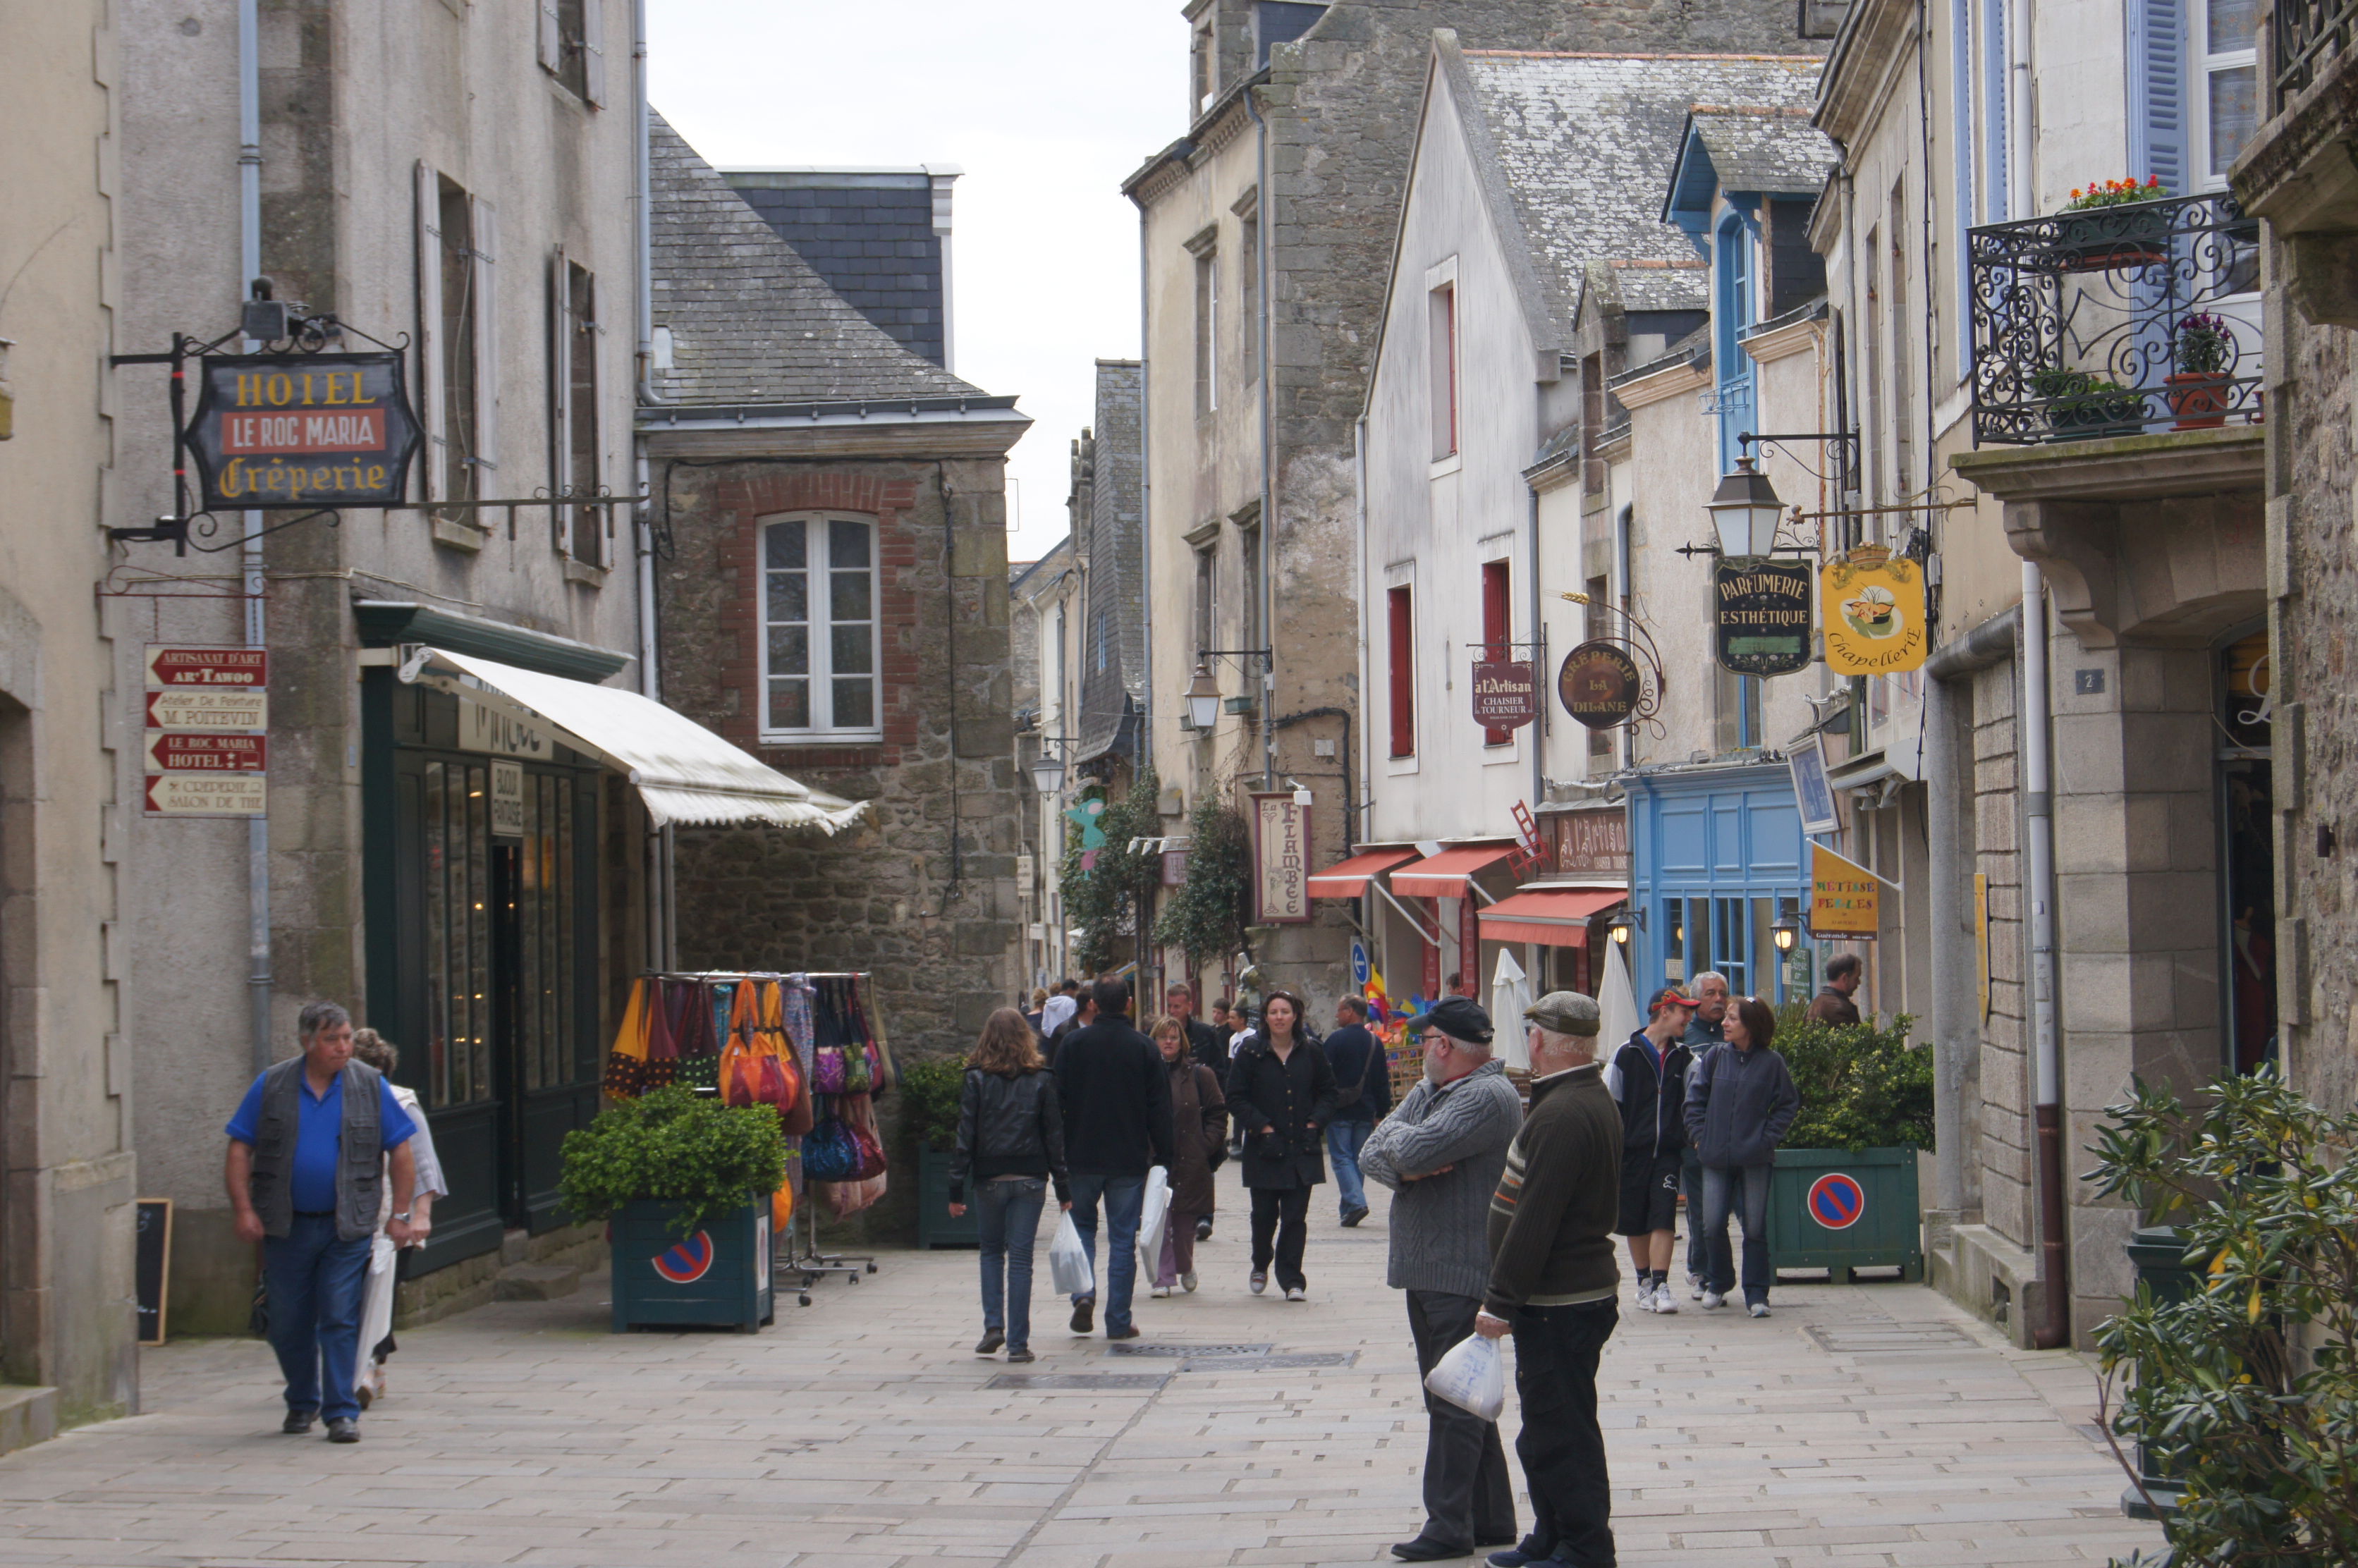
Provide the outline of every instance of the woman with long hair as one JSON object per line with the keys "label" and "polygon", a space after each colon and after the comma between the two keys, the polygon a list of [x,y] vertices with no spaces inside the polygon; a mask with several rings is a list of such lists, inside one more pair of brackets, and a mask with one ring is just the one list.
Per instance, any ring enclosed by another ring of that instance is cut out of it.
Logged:
{"label": "woman with long hair", "polygon": [[988,1357],[1005,1345],[1010,1363],[1030,1362],[1029,1317],[1034,1246],[1048,1184],[1053,1181],[1061,1209],[1070,1206],[1061,1110],[1055,1082],[1040,1054],[1039,1037],[1021,1012],[1003,1007],[990,1014],[968,1061],[962,1086],[957,1139],[950,1171],[948,1212],[954,1218],[965,1216],[970,1178],[980,1238],[980,1286],[985,1329],[975,1353]]}
{"label": "woman with long hair", "polygon": [[1738,1283],[1726,1225],[1740,1200],[1744,1233],[1741,1283],[1750,1316],[1766,1318],[1772,1278],[1768,1240],[1768,1217],[1776,1149],[1798,1113],[1799,1094],[1783,1057],[1771,1047],[1777,1025],[1771,1007],[1758,997],[1733,999],[1722,1021],[1724,1043],[1712,1046],[1690,1071],[1683,1113],[1688,1135],[1704,1169],[1702,1231],[1706,1241],[1707,1278],[1702,1303],[1705,1309],[1719,1308]]}
{"label": "woman with long hair", "polygon": [[[398,1348],[391,1328],[395,1290],[399,1275],[398,1249],[386,1234],[386,1223],[393,1212],[391,1182],[384,1184],[365,1288],[355,1394],[364,1410],[387,1390],[386,1357]],[[391,1093],[415,1122],[416,1189],[412,1200],[410,1248],[423,1248],[431,1231],[431,1213],[435,1198],[449,1192],[436,1152],[428,1119],[413,1088],[394,1084]],[[353,1032],[353,1055],[390,1079],[399,1062],[398,1049],[371,1028]]]}
{"label": "woman with long hair", "polygon": [[1325,1182],[1324,1130],[1336,1107],[1336,1077],[1323,1048],[1307,1025],[1308,1010],[1299,995],[1281,989],[1266,996],[1260,1027],[1242,1041],[1231,1064],[1228,1091],[1229,1112],[1246,1131],[1242,1180],[1251,1194],[1252,1270],[1248,1286],[1256,1295],[1265,1291],[1272,1260],[1286,1301],[1305,1300],[1306,1278],[1302,1271],[1310,1190]]}
{"label": "woman with long hair", "polygon": [[1152,1282],[1152,1296],[1167,1297],[1174,1286],[1192,1293],[1198,1284],[1192,1260],[1200,1221],[1208,1221],[1215,1208],[1214,1172],[1227,1156],[1225,1102],[1217,1074],[1192,1055],[1184,1027],[1176,1017],[1152,1019],[1146,1029],[1169,1073],[1174,1134],[1174,1156],[1169,1171],[1170,1204]]}

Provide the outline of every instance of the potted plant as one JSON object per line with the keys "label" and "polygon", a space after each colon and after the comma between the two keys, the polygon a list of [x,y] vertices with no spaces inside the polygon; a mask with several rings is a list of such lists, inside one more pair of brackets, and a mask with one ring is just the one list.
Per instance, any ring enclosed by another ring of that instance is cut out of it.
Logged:
{"label": "potted plant", "polygon": [[1898,1267],[1903,1280],[1921,1281],[1924,1267],[1916,1152],[1932,1148],[1933,1078],[1931,1049],[1909,1044],[1912,1018],[1898,1015],[1887,1024],[1838,1025],[1807,1021],[1798,1000],[1781,1010],[1774,1046],[1784,1056],[1801,1096],[1801,1110],[1777,1153],[1768,1218],[1772,1267],[1826,1270],[1837,1281],[1859,1267]]}
{"label": "potted plant", "polygon": [[903,1124],[915,1146],[918,1178],[918,1244],[923,1249],[979,1246],[979,1223],[971,1206],[965,1217],[954,1218],[947,1212],[950,1165],[955,1152],[965,1069],[962,1062],[955,1058],[931,1057],[908,1060],[903,1064],[900,1086]]}
{"label": "potted plant", "polygon": [[2169,248],[2169,216],[2147,205],[2168,199],[2171,193],[2154,177],[2140,184],[2132,178],[2097,182],[2071,190],[2071,198],[2054,220],[2053,238],[2042,253],[2047,265],[2063,272],[2097,271],[2147,265],[2163,259]]}
{"label": "potted plant", "polygon": [[2231,394],[2226,369],[2235,347],[2229,325],[2217,315],[2197,312],[2181,319],[2176,325],[2173,341],[2174,372],[2167,378],[2169,404],[2177,430],[2223,427]]}
{"label": "potted plant", "polygon": [[729,1325],[750,1333],[773,1316],[771,1262],[772,1197],[785,1177],[786,1148],[777,1115],[769,1106],[730,1107],[711,1092],[675,1084],[612,1105],[563,1140],[559,1193],[575,1220],[606,1220],[612,1267],[612,1331],[645,1325]]}
{"label": "potted plant", "polygon": [[2044,414],[2050,428],[2049,440],[2081,440],[2136,434],[2144,428],[2145,403],[2143,395],[2090,372],[2050,367],[2039,370],[2033,377],[2034,391],[2046,404]]}
{"label": "potted plant", "polygon": [[[2137,1444],[2141,1463],[2112,1444],[2133,1486],[2124,1505],[2161,1519],[2173,1559],[2180,1563],[2277,1565],[2358,1563],[2358,1445],[2351,1436],[2358,1399],[2358,1112],[2330,1112],[2287,1087],[2272,1068],[2214,1080],[2191,1108],[2169,1090],[2137,1082],[2097,1131],[2097,1167],[2085,1177],[2098,1190],[2173,1221],[2190,1288],[2174,1296],[2140,1284],[2135,1303],[2097,1327],[2105,1433]],[[2175,1498],[2151,1483],[2155,1475],[2180,1478]],[[2123,1392],[2121,1373],[2134,1368],[2135,1381]]]}

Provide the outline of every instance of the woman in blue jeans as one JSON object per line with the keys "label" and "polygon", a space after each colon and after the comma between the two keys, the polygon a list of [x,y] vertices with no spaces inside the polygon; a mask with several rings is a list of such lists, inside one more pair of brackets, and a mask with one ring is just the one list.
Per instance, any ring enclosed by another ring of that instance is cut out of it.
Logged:
{"label": "woman in blue jeans", "polygon": [[1020,1011],[1001,1008],[988,1020],[968,1061],[962,1087],[957,1138],[950,1172],[948,1214],[964,1217],[970,1179],[980,1238],[980,1280],[985,1330],[975,1353],[988,1357],[1005,1346],[1011,1364],[1033,1361],[1028,1344],[1033,1250],[1047,1189],[1053,1181],[1060,1208],[1070,1209],[1070,1198],[1061,1111],[1055,1078],[1041,1057],[1037,1035]]}
{"label": "woman in blue jeans", "polygon": [[1702,1229],[1708,1248],[1708,1273],[1701,1303],[1707,1310],[1721,1307],[1738,1282],[1726,1227],[1739,1202],[1744,1231],[1742,1288],[1750,1316],[1767,1318],[1772,1275],[1768,1241],[1768,1210],[1776,1150],[1799,1111],[1799,1094],[1782,1056],[1771,1048],[1776,1024],[1772,1009],[1758,997],[1732,1000],[1723,1021],[1724,1043],[1709,1048],[1690,1072],[1684,1110],[1685,1125],[1704,1173]]}

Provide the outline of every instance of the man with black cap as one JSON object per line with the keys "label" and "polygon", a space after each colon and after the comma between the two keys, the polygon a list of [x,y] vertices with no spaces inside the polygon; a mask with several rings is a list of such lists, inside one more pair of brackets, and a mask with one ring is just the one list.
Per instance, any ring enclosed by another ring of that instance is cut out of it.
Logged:
{"label": "man with black cap", "polygon": [[[1469,999],[1449,996],[1412,1024],[1424,1044],[1424,1077],[1368,1137],[1358,1158],[1365,1177],[1392,1191],[1387,1283],[1403,1291],[1421,1374],[1471,1334],[1491,1269],[1483,1220],[1522,1116],[1519,1097],[1492,1052],[1493,1027],[1486,1011]],[[1423,1475],[1424,1527],[1415,1539],[1393,1546],[1394,1555],[1413,1562],[1466,1556],[1475,1547],[1509,1544],[1516,1537],[1511,1480],[1496,1425],[1427,1392],[1428,1445]]]}
{"label": "man with black cap", "polygon": [[1640,1311],[1674,1314],[1680,1309],[1666,1280],[1673,1250],[1682,1156],[1684,1149],[1683,1091],[1691,1054],[1682,1040],[1696,1003],[1672,984],[1657,991],[1650,1005],[1650,1022],[1623,1044],[1603,1068],[1604,1084],[1620,1108],[1623,1136],[1617,1231],[1628,1239],[1637,1282],[1636,1308]]}
{"label": "man with black cap", "polygon": [[1521,1427],[1516,1442],[1534,1513],[1534,1530],[1517,1546],[1488,1558],[1497,1568],[1516,1568],[1550,1560],[1581,1568],[1610,1568],[1615,1562],[1606,1454],[1597,1416],[1596,1374],[1603,1346],[1617,1323],[1617,1271],[1612,1242],[1622,1144],[1620,1114],[1606,1088],[1595,1054],[1601,1022],[1595,1000],[1574,992],[1554,991],[1529,1007],[1531,1109],[1513,1141],[1487,1218],[1491,1275],[1475,1331],[1489,1338],[1513,1334]]}

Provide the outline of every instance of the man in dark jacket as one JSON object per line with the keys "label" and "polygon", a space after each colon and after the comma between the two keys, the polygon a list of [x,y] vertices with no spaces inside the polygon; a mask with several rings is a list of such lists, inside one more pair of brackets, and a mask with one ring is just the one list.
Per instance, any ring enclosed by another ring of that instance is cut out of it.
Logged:
{"label": "man in dark jacket", "polygon": [[[1104,979],[1093,986],[1094,1020],[1065,1036],[1053,1064],[1064,1114],[1074,1223],[1094,1262],[1098,1201],[1104,1201],[1108,1227],[1106,1338],[1132,1339],[1139,1334],[1131,1320],[1136,1245],[1148,1173],[1153,1164],[1169,1168],[1174,1153],[1174,1131],[1167,1069],[1154,1045],[1127,1019],[1131,989],[1126,979]],[[1090,1292],[1075,1295],[1071,1328],[1077,1335],[1091,1331],[1096,1297]]]}
{"label": "man in dark jacket", "polygon": [[1775,1013],[1757,997],[1733,1001],[1727,1019],[1729,1039],[1705,1052],[1690,1073],[1684,1114],[1688,1137],[1704,1166],[1704,1206],[1700,1227],[1709,1247],[1711,1270],[1702,1299],[1706,1310],[1720,1307],[1736,1281],[1725,1227],[1740,1197],[1744,1238],[1742,1283],[1751,1316],[1768,1317],[1768,1299],[1772,1277],[1767,1241],[1768,1213],[1776,1148],[1798,1114],[1799,1094],[1783,1059],[1771,1046],[1775,1032]]}
{"label": "man in dark jacket", "polygon": [[1811,1003],[1805,1014],[1807,1021],[1837,1025],[1855,1025],[1862,1022],[1861,1013],[1854,999],[1863,978],[1863,962],[1856,954],[1840,954],[1829,960],[1824,970],[1825,986]]}
{"label": "man in dark jacket", "polygon": [[1488,1209],[1487,1237],[1492,1260],[1484,1306],[1474,1325],[1487,1338],[1513,1333],[1521,1423],[1517,1445],[1534,1513],[1533,1531],[1520,1545],[1488,1559],[1502,1568],[1517,1568],[1551,1558],[1584,1568],[1609,1568],[1615,1561],[1606,1454],[1597,1417],[1596,1374],[1602,1349],[1617,1322],[1617,1272],[1611,1238],[1621,1152],[1621,1120],[1594,1057],[1600,1021],[1596,1001],[1577,992],[1551,992],[1525,1011],[1531,1069],[1530,1112],[1509,1150],[1506,1166]]}
{"label": "man in dark jacket", "polygon": [[1166,1013],[1180,1023],[1193,1058],[1201,1065],[1209,1067],[1223,1083],[1230,1062],[1226,1033],[1194,1017],[1194,992],[1188,985],[1181,982],[1166,988]]}
{"label": "man in dark jacket", "polygon": [[1375,1125],[1390,1108],[1389,1068],[1382,1047],[1366,1025],[1367,1003],[1357,997],[1345,997],[1337,1002],[1335,1017],[1336,1028],[1324,1043],[1336,1084],[1336,1107],[1326,1129],[1327,1148],[1335,1168],[1340,1203],[1340,1223],[1347,1227],[1356,1227],[1368,1215],[1358,1154]]}
{"label": "man in dark jacket", "polygon": [[[1696,1002],[1682,1039],[1689,1051],[1688,1075],[1691,1081],[1694,1065],[1704,1053],[1722,1040],[1722,1020],[1730,1000],[1730,989],[1725,977],[1713,970],[1694,976],[1690,993]],[[1690,1140],[1682,1152],[1680,1180],[1688,1229],[1685,1266],[1691,1298],[1699,1300],[1704,1292],[1708,1259],[1700,1221],[1703,1210],[1704,1173]]]}
{"label": "man in dark jacket", "polygon": [[1676,1202],[1685,1139],[1683,1126],[1684,1081],[1691,1055],[1682,1038],[1695,1003],[1674,986],[1665,986],[1651,1000],[1650,1023],[1619,1047],[1603,1071],[1606,1087],[1621,1109],[1623,1143],[1617,1231],[1628,1239],[1637,1280],[1636,1309],[1660,1314],[1679,1311],[1666,1280],[1675,1241]]}

